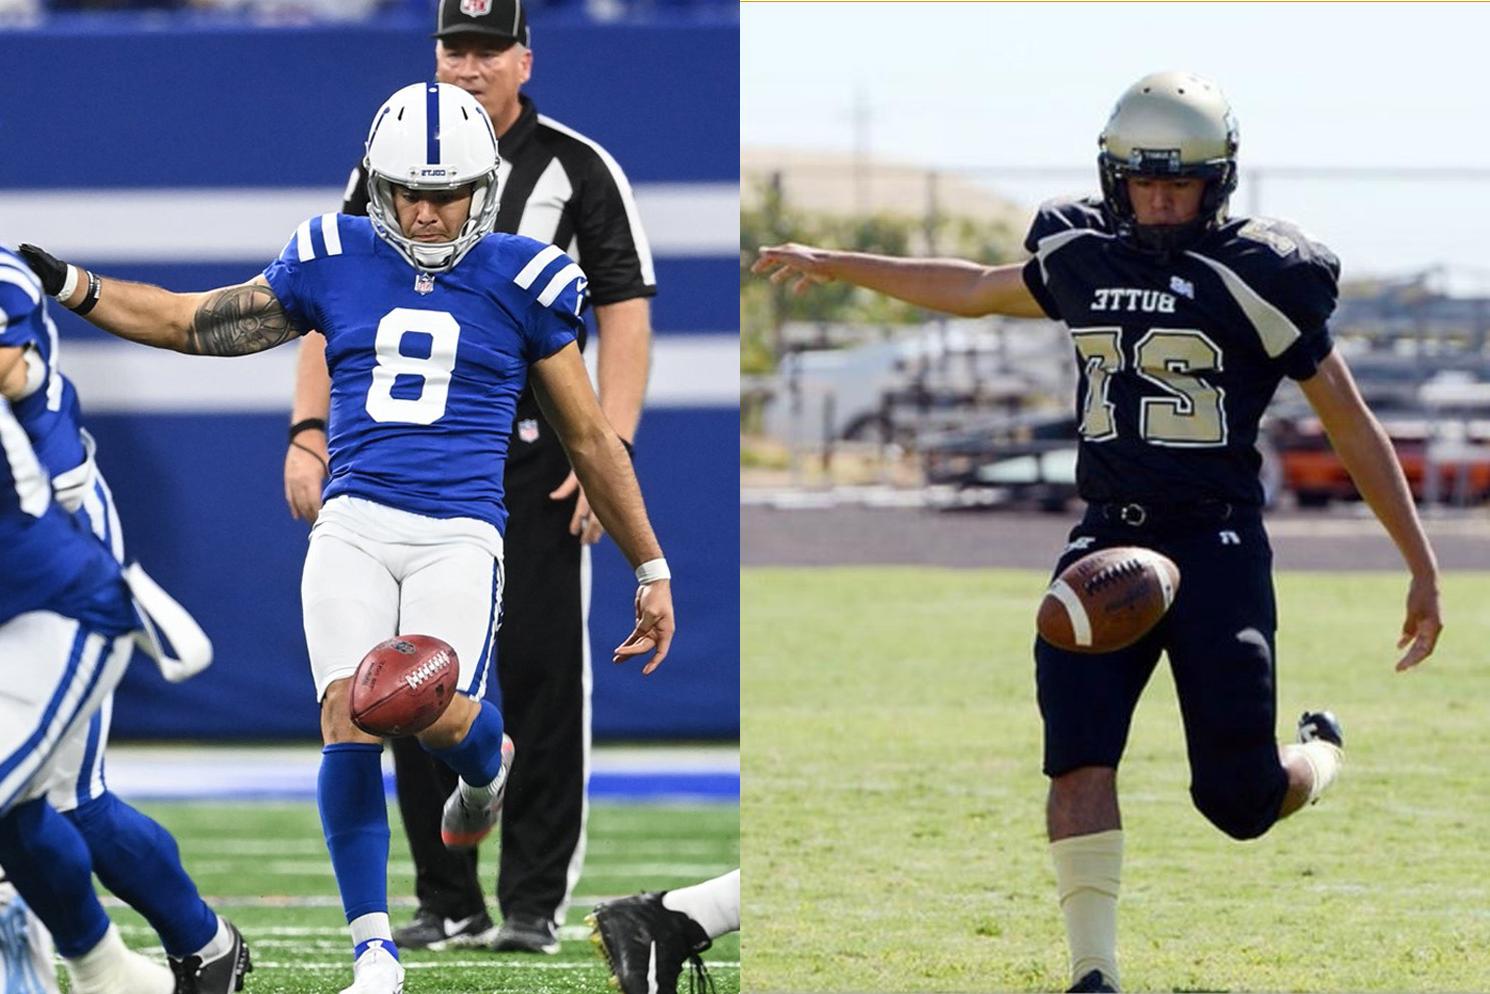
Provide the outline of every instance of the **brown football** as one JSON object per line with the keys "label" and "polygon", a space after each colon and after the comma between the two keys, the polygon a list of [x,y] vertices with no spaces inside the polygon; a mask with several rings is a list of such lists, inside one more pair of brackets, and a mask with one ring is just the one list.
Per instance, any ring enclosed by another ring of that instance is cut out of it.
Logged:
{"label": "brown football", "polygon": [[442,715],[452,700],[459,674],[459,663],[454,649],[442,640],[427,635],[402,635],[380,643],[368,652],[359,664],[352,681],[350,708],[352,720],[362,730],[377,736],[401,736],[414,734],[425,729]]}
{"label": "brown football", "polygon": [[1114,547],[1093,552],[1067,567],[1052,583],[1038,607],[1037,628],[1042,638],[1062,649],[1084,653],[1104,653],[1127,647],[1142,638],[1158,623],[1173,602],[1179,586],[1180,572],[1172,560],[1153,550],[1136,547]]}

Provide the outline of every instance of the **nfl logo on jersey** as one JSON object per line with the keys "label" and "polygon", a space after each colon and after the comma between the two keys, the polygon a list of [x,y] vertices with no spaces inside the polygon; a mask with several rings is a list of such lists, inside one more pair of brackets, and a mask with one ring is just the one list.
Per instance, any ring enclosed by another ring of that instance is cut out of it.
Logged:
{"label": "nfl logo on jersey", "polygon": [[416,292],[423,295],[433,292],[434,286],[434,278],[431,274],[425,273],[419,273],[416,277],[414,288]]}
{"label": "nfl logo on jersey", "polygon": [[534,443],[538,438],[539,434],[538,425],[536,419],[521,419],[518,424],[518,435],[521,440],[526,443]]}
{"label": "nfl logo on jersey", "polygon": [[459,11],[471,17],[483,16],[490,12],[491,8],[491,0],[461,0]]}

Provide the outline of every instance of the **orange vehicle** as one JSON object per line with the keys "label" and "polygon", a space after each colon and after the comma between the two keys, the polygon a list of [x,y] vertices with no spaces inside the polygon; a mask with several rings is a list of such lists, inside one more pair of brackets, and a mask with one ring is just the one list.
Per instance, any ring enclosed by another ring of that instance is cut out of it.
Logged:
{"label": "orange vehicle", "polygon": [[[1421,406],[1378,401],[1372,405],[1393,446],[1414,497],[1421,500],[1428,496],[1458,504],[1490,500],[1490,417],[1435,419],[1434,414]],[[1270,420],[1269,435],[1281,461],[1283,486],[1294,493],[1300,506],[1322,506],[1334,499],[1359,500],[1360,496],[1338,456],[1330,446],[1318,418],[1311,412],[1277,416]],[[1436,467],[1436,487],[1429,486],[1429,452]]]}

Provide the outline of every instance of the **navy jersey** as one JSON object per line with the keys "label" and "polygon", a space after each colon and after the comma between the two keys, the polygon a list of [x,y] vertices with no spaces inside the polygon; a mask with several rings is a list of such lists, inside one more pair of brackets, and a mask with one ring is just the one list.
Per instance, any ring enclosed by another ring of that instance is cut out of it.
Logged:
{"label": "navy jersey", "polygon": [[1024,282],[1046,313],[1069,326],[1080,370],[1076,402],[1080,437],[1077,476],[1079,494],[1088,501],[1176,503],[1213,499],[1248,505],[1261,505],[1260,460],[1255,444],[1260,420],[1283,375],[1307,380],[1333,347],[1326,323],[1335,306],[1339,265],[1333,254],[1284,221],[1233,218],[1167,261],[1135,249],[1112,234],[1099,200],[1047,202],[1038,212],[1025,245],[1035,256],[1024,266]]}
{"label": "navy jersey", "polygon": [[[79,619],[105,634],[122,634],[138,625],[133,605],[119,565],[106,547],[75,517],[52,500],[50,476],[9,400],[0,396],[0,547],[4,548],[4,567],[0,569],[0,624],[28,611],[47,610]],[[21,260],[0,249],[0,347],[23,345],[25,337],[49,326],[40,284]],[[27,400],[46,393],[30,375],[27,383],[34,388]]]}
{"label": "navy jersey", "polygon": [[559,249],[526,237],[501,234],[486,235],[449,273],[421,274],[377,235],[367,218],[329,213],[306,221],[264,276],[297,327],[324,333],[331,386],[330,476],[323,497],[351,495],[414,513],[440,518],[472,517],[504,530],[503,471],[516,405],[530,365],[576,340],[586,287],[584,273]]}

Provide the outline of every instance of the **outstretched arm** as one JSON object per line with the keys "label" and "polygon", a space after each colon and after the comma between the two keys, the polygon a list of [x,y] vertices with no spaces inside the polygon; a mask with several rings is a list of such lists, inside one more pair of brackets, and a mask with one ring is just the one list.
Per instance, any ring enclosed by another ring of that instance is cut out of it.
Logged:
{"label": "outstretched arm", "polygon": [[941,258],[906,258],[833,250],[788,243],[777,246],[762,247],[751,272],[770,275],[771,282],[779,284],[795,278],[793,291],[800,294],[813,284],[838,280],[873,290],[922,307],[968,317],[996,314],[1020,317],[1045,317],[1043,311],[1024,283],[1021,264],[987,266],[964,260]]}
{"label": "outstretched arm", "polygon": [[1333,445],[1360,492],[1398,548],[1411,574],[1404,622],[1398,648],[1408,649],[1396,665],[1399,671],[1415,666],[1433,652],[1442,627],[1439,600],[1437,561],[1419,520],[1410,490],[1387,435],[1361,397],[1345,361],[1336,350],[1323,361],[1314,376],[1300,382],[1301,389],[1320,419]]}
{"label": "outstretched arm", "polygon": [[[532,366],[535,394],[549,423],[556,429],[595,513],[634,568],[663,561],[663,553],[648,520],[641,492],[624,446],[600,408],[576,344],[571,343]],[[651,650],[655,645],[656,653],[642,672],[651,673],[667,654],[675,626],[669,579],[649,581],[638,575],[637,628],[615,653],[616,661]]]}
{"label": "outstretched arm", "polygon": [[22,245],[20,252],[42,281],[45,290],[70,309],[79,310],[88,321],[117,336],[151,346],[192,354],[228,356],[260,352],[300,334],[262,275],[244,284],[198,293],[175,293],[153,285],[103,278],[74,266],[68,266],[34,246]]}

